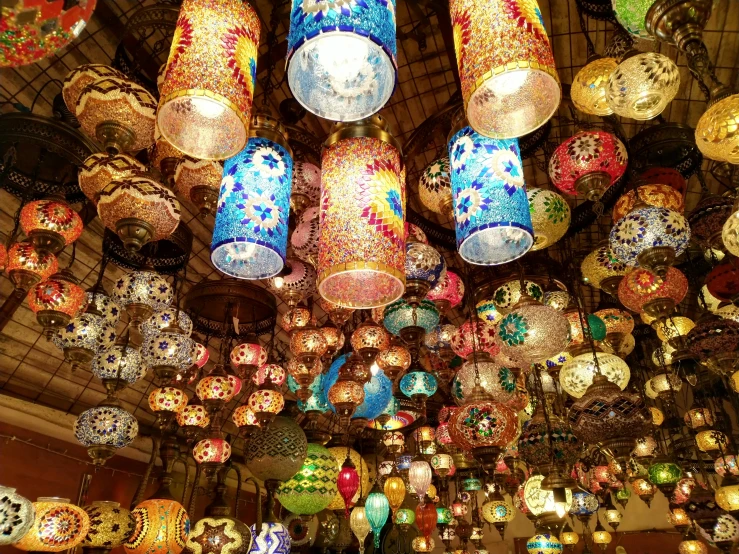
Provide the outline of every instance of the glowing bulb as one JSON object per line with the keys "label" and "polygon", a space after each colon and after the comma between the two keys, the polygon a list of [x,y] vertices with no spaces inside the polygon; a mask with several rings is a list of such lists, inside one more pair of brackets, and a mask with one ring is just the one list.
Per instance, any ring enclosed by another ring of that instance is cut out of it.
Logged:
{"label": "glowing bulb", "polygon": [[273,280],[272,284],[274,288],[279,289],[281,289],[284,285],[284,278],[281,276],[276,276]]}
{"label": "glowing bulb", "polygon": [[498,95],[504,96],[517,93],[527,80],[528,72],[524,71],[511,71],[495,79],[490,83],[489,87],[492,92]]}
{"label": "glowing bulb", "polygon": [[377,363],[376,362],[372,364],[370,369],[373,376],[378,374],[376,373],[378,373],[380,369]]}
{"label": "glowing bulb", "polygon": [[555,502],[555,511],[557,515],[558,518],[563,518],[567,512],[567,507],[566,502]]}
{"label": "glowing bulb", "polygon": [[321,39],[321,47],[316,50],[320,65],[328,72],[331,78],[341,82],[348,82],[357,78],[361,71],[362,65],[366,63],[369,56],[369,46],[365,40],[338,34],[328,35]]}
{"label": "glowing bulb", "polygon": [[204,117],[211,119],[219,118],[224,112],[226,108],[223,104],[204,97],[192,97],[191,102],[197,112]]}

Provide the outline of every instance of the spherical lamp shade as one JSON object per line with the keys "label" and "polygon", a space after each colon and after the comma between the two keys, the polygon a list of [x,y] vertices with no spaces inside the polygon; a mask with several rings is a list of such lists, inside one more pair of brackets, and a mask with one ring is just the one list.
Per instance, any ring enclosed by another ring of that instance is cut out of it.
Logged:
{"label": "spherical lamp shade", "polygon": [[133,415],[121,407],[103,404],[86,410],[80,414],[75,422],[73,431],[77,440],[88,449],[89,454],[95,464],[101,465],[114,454],[116,450],[127,446],[137,437],[139,427],[137,420]]}
{"label": "spherical lamp shade", "polygon": [[231,446],[225,439],[218,437],[210,437],[202,440],[195,444],[192,453],[196,463],[205,465],[222,464],[226,462],[230,458],[231,452]]}
{"label": "spherical lamp shade", "polygon": [[400,383],[400,389],[403,394],[412,399],[419,398],[426,398],[432,396],[436,391],[438,386],[436,378],[432,374],[421,371],[412,371],[403,376]]}
{"label": "spherical lamp shade", "polygon": [[181,7],[164,75],[157,121],[161,134],[177,149],[197,159],[225,159],[237,154],[246,145],[256,78],[257,49],[259,44],[260,24],[257,14],[250,5],[234,0],[215,3],[205,0],[187,0]]}
{"label": "spherical lamp shade", "polygon": [[571,214],[570,208],[565,199],[555,192],[544,189],[529,187],[527,192],[534,233],[534,243],[531,249],[535,251],[547,248],[555,243],[563,237],[569,227]]}
{"label": "spherical lamp shade", "polygon": [[[362,385],[358,385],[363,388],[363,400],[358,403],[352,416],[353,420],[361,418],[371,420],[379,417],[392,397],[392,383],[383,371],[379,371],[371,376],[370,380]],[[323,377],[321,385],[324,397],[332,411],[336,411],[335,407],[329,393],[337,383],[340,371],[349,358],[350,354],[345,354],[335,359],[328,371]]]}
{"label": "spherical lamp shade", "polygon": [[615,355],[601,352],[594,353],[586,352],[573,358],[565,363],[560,370],[559,378],[562,389],[574,398],[581,398],[592,383],[597,371],[595,361],[596,356],[600,371],[610,382],[616,384],[621,390],[625,389],[629,382],[631,374],[629,367],[622,359]]}
{"label": "spherical lamp shade", "polygon": [[144,165],[136,159],[125,154],[119,154],[112,156],[105,153],[94,153],[83,162],[78,171],[78,175],[80,188],[85,195],[96,206],[100,195],[110,182],[128,179],[140,173],[144,173],[146,169]]}
{"label": "spherical lamp shade", "polygon": [[195,554],[215,554],[221,552],[231,554],[248,554],[252,546],[253,537],[251,528],[246,524],[232,517],[226,516],[207,516],[198,520],[192,527],[186,543],[186,550]]}
{"label": "spherical lamp shade", "polygon": [[446,274],[439,281],[435,286],[431,288],[427,294],[426,298],[434,302],[441,313],[446,313],[448,310],[457,306],[461,303],[465,292],[464,284],[460,277],[454,272],[447,270]]}
{"label": "spherical lamp shade", "polygon": [[405,298],[416,303],[423,299],[431,288],[435,286],[446,273],[446,261],[437,250],[430,246],[421,242],[409,241],[406,245],[405,274],[406,280],[406,289]]}
{"label": "spherical lamp shade", "polygon": [[94,375],[105,382],[106,380],[119,381],[126,384],[132,384],[145,376],[147,369],[142,362],[142,357],[139,349],[129,345],[116,344],[108,348],[100,349],[93,359],[91,370]]}
{"label": "spherical lamp shade", "polygon": [[577,109],[587,114],[601,116],[611,115],[613,111],[606,101],[606,87],[610,76],[618,65],[618,59],[607,57],[592,60],[577,72],[572,84],[570,93],[572,101]]}
{"label": "spherical lamp shade", "polygon": [[258,342],[247,342],[234,347],[230,354],[230,360],[233,366],[241,371],[248,370],[253,371],[267,363],[268,353]]}
{"label": "spherical lamp shade", "polygon": [[631,190],[624,194],[619,198],[614,206],[612,214],[614,222],[618,221],[632,211],[638,199],[649,206],[665,208],[680,213],[684,211],[684,200],[681,193],[668,185],[658,184],[648,184],[638,187],[635,191]]}
{"label": "spherical lamp shade", "polygon": [[36,314],[37,321],[43,326],[48,337],[52,336],[53,332],[66,326],[71,320],[75,318],[86,308],[87,298],[84,290],[68,275],[63,272],[52,276],[48,279],[35,285],[27,296],[29,308]]}
{"label": "spherical lamp shade", "polygon": [[150,409],[154,412],[169,412],[176,413],[180,411],[187,405],[188,399],[187,395],[181,390],[177,388],[168,386],[159,388],[153,390],[148,399]]}
{"label": "spherical lamp shade", "polygon": [[323,118],[338,121],[354,121],[373,115],[383,107],[394,90],[396,80],[397,62],[395,1],[367,0],[348,6],[332,3],[318,8],[308,0],[293,0],[288,38],[287,72],[288,82],[295,99],[309,111]]}
{"label": "spherical lamp shade", "polygon": [[692,539],[687,538],[680,542],[678,546],[679,554],[708,554],[709,550],[707,545],[703,542],[694,538]]}
{"label": "spherical lamp shade", "polygon": [[[318,289],[323,298],[341,306],[359,308],[371,308],[385,305],[398,299],[404,293],[405,265],[405,249],[403,199],[405,195],[405,183],[400,180],[401,165],[400,152],[395,141],[385,128],[384,120],[379,120],[376,125],[338,127],[329,138],[330,145],[324,149],[322,157],[322,200],[318,268]],[[377,132],[382,138],[346,135],[353,130],[362,133]]]}
{"label": "spherical lamp shade", "polygon": [[449,432],[454,443],[462,449],[467,450],[482,447],[493,447],[502,448],[508,445],[515,437],[518,432],[518,418],[513,410],[502,404],[494,402],[484,402],[475,404],[462,406],[455,412],[450,421]]}
{"label": "spherical lamp shade", "polygon": [[28,531],[14,546],[21,550],[37,552],[57,552],[76,547],[84,539],[88,532],[90,523],[89,516],[82,508],[69,503],[68,499],[48,497],[40,497],[33,505],[35,516],[33,524]]}
{"label": "spherical lamp shade", "polygon": [[255,477],[263,481],[274,479],[281,481],[287,481],[297,473],[302,466],[307,454],[307,441],[304,433],[297,423],[285,417],[277,416],[268,426],[250,440],[247,446],[245,455],[247,467]]}
{"label": "spherical lamp shade", "polygon": [[270,290],[284,301],[291,306],[295,306],[309,295],[311,295],[315,292],[316,272],[312,265],[297,258],[291,257],[286,259],[285,266],[288,274],[275,276],[268,281],[268,286]]}
{"label": "spherical lamp shade", "polygon": [[458,356],[467,359],[475,352],[486,352],[493,356],[499,353],[499,348],[496,344],[495,339],[495,327],[482,323],[477,319],[471,319],[459,326],[452,336],[451,341],[451,347]]}
{"label": "spherical lamp shade", "polygon": [[210,424],[210,418],[204,406],[197,404],[189,404],[176,414],[176,421],[180,427],[205,428]]}
{"label": "spherical lamp shade", "polygon": [[223,169],[221,163],[211,160],[198,160],[186,157],[177,164],[174,174],[174,180],[177,193],[187,200],[191,201],[199,210],[201,215],[215,215]]}
{"label": "spherical lamp shade", "polygon": [[524,255],[533,245],[533,231],[528,199],[526,194],[521,157],[517,139],[489,139],[466,126],[453,134],[448,143],[451,171],[454,216],[458,251],[466,262],[482,265],[497,265],[507,263]]}
{"label": "spherical lamp shade", "polygon": [[537,466],[550,463],[550,451],[553,452],[555,461],[569,467],[578,459],[582,446],[565,421],[556,417],[550,417],[549,426],[541,417],[532,420],[526,425],[518,441],[519,456],[530,465]]}
{"label": "spherical lamp shade", "polygon": [[27,290],[40,281],[48,279],[51,275],[56,273],[58,269],[57,257],[50,253],[45,253],[39,254],[30,242],[19,242],[12,245],[8,251],[6,269],[8,274],[16,288],[23,290]]}
{"label": "spherical lamp shade", "polygon": [[526,544],[527,551],[531,554],[557,554],[563,551],[564,547],[556,536],[548,533],[539,533],[529,539]]}
{"label": "spherical lamp shade", "polygon": [[[606,91],[606,99],[609,105],[616,115],[639,120],[649,120],[659,115],[676,95],[680,84],[680,76],[678,68],[672,60],[665,55],[655,52],[646,52],[637,54],[622,61],[609,77],[608,85]],[[625,5],[629,0],[622,0]]]}
{"label": "spherical lamp shade", "polygon": [[737,460],[736,456],[730,455],[725,455],[717,458],[714,463],[714,468],[717,474],[723,477],[728,475],[739,476],[739,463]]}
{"label": "spherical lamp shade", "polygon": [[516,375],[513,370],[499,365],[478,354],[477,360],[473,359],[464,363],[457,373],[456,378],[460,386],[463,397],[467,397],[472,394],[478,378],[480,386],[497,402],[506,403],[512,401],[516,391]]}
{"label": "spherical lamp shade", "polygon": [[291,550],[291,538],[289,530],[286,526],[279,522],[263,522],[261,531],[257,532],[255,524],[250,527],[251,533],[253,537],[253,542],[249,554],[290,554]]}
{"label": "spherical lamp shade", "polygon": [[[561,90],[552,52],[538,5],[535,1],[515,1],[491,0],[483,2],[468,0],[455,0],[450,3],[450,8],[457,62],[462,85],[462,93],[467,117],[475,131],[484,135],[497,138],[514,138],[530,133],[548,121],[556,110],[560,102]],[[504,49],[490,48],[491,43],[510,45]]]}
{"label": "spherical lamp shade", "polygon": [[501,353],[513,359],[529,364],[544,360],[565,350],[570,342],[570,323],[565,315],[553,308],[530,299],[520,303],[509,313],[501,319],[497,326],[497,338],[501,349]]}
{"label": "spherical lamp shade", "polygon": [[583,282],[598,289],[603,289],[612,294],[616,291],[620,280],[629,270],[628,266],[615,257],[611,252],[609,246],[605,245],[599,247],[595,250],[586,256],[581,265],[581,273]]}
{"label": "spherical lamp shade", "polygon": [[193,357],[195,352],[194,341],[185,334],[181,333],[177,327],[168,327],[158,333],[145,338],[141,346],[141,351],[145,365],[159,375],[170,375],[187,370],[193,365]]}
{"label": "spherical lamp shade", "polygon": [[70,71],[64,79],[62,91],[62,96],[66,105],[70,112],[75,113],[77,101],[84,88],[91,83],[107,77],[115,77],[121,79],[127,78],[122,72],[110,66],[102,64],[84,64],[76,67]]}
{"label": "spherical lamp shade", "polygon": [[412,305],[403,298],[387,306],[384,311],[384,316],[383,323],[386,329],[395,336],[401,335],[404,328],[411,327],[422,327],[426,333],[430,333],[439,323],[439,313],[434,303],[428,300],[423,300],[416,306]]}
{"label": "spherical lamp shade", "polygon": [[84,312],[72,320],[52,337],[52,342],[64,351],[65,357],[75,368],[84,367],[93,359],[99,349],[105,350],[113,346],[116,336],[115,327],[109,323],[101,316],[88,312]]}
{"label": "spherical lamp shade", "polygon": [[262,279],[271,277],[281,270],[285,261],[287,244],[289,205],[292,177],[292,156],[286,145],[266,138],[252,135],[243,151],[225,162],[211,247],[211,260],[216,268],[231,276],[244,279]]}
{"label": "spherical lamp shade", "polygon": [[337,484],[338,470],[334,456],[323,446],[310,443],[307,448],[307,455],[300,470],[290,479],[282,484],[277,492],[277,498],[282,506],[293,513],[301,515],[311,515],[320,512],[330,504],[337,492]]}
{"label": "spherical lamp shade", "polygon": [[638,313],[646,313],[653,316],[658,315],[667,308],[665,315],[675,306],[681,303],[687,292],[688,284],[686,277],[677,269],[670,267],[667,272],[664,279],[645,269],[637,268],[630,272],[621,282],[618,287],[618,299],[628,309]]}
{"label": "spherical lamp shade", "polygon": [[696,127],[695,135],[696,139],[696,144],[705,157],[713,160],[735,164],[739,164],[739,133],[736,128],[739,121],[739,95],[731,95],[711,105],[701,116]]}
{"label": "spherical lamp shade", "polygon": [[146,338],[159,334],[171,326],[177,325],[182,330],[184,335],[190,336],[192,332],[193,324],[189,315],[185,312],[172,307],[166,307],[155,312],[145,321],[141,325],[139,329],[142,335]]}
{"label": "spherical lamp shade", "polygon": [[16,493],[14,488],[0,486],[0,514],[2,514],[2,520],[0,524],[2,531],[0,534],[0,545],[5,546],[13,544],[17,542],[27,534],[33,525],[35,520],[35,510],[32,502],[26,498]]}
{"label": "spherical lamp shade", "polygon": [[112,549],[121,547],[124,543],[133,533],[135,529],[135,519],[129,510],[121,507],[118,502],[106,501],[97,501],[83,508],[90,519],[90,526],[87,534],[80,545],[86,549],[102,549],[105,553]]}
{"label": "spherical lamp shade", "polygon": [[377,550],[380,545],[380,533],[387,520],[390,510],[388,499],[377,487],[367,497],[365,503],[365,509],[366,515],[371,527],[374,538],[374,545]]}
{"label": "spherical lamp shade", "polygon": [[155,551],[165,550],[173,554],[179,554],[185,547],[190,530],[190,519],[183,506],[175,500],[161,499],[151,499],[141,502],[132,512],[135,522],[135,530],[123,545],[128,554],[145,554]]}
{"label": "spherical lamp shade", "polygon": [[42,59],[65,47],[80,35],[91,17],[96,6],[96,0],[80,3],[70,4],[62,0],[56,0],[42,4],[31,4],[24,2],[5,2],[2,13],[3,23],[0,33],[0,68],[9,67],[17,67],[33,63]]}
{"label": "spherical lamp shade", "polygon": [[612,0],[613,10],[619,23],[631,34],[641,39],[654,40],[653,36],[649,34],[646,27],[645,20],[649,8],[655,3],[654,0]]}
{"label": "spherical lamp shade", "polygon": [[418,187],[418,191],[421,202],[426,208],[438,214],[451,218],[452,210],[452,198],[449,159],[447,156],[434,161],[426,167],[419,178]]}
{"label": "spherical lamp shade", "polygon": [[137,307],[144,306],[149,308],[146,317],[150,316],[153,311],[165,308],[171,304],[174,297],[174,291],[164,277],[153,271],[147,270],[130,272],[117,280],[111,292],[111,296],[116,302],[129,311],[131,307]]}
{"label": "spherical lamp shade", "polygon": [[39,252],[50,252],[56,255],[67,245],[72,243],[78,239],[83,229],[83,222],[79,215],[67,203],[54,200],[37,200],[25,204],[21,210],[20,217],[20,224],[23,231]]}
{"label": "spherical lamp shade", "polygon": [[567,140],[557,147],[549,161],[549,175],[554,185],[564,193],[572,195],[580,194],[589,200],[598,200],[613,183],[620,179],[627,167],[627,153],[623,144],[615,135],[602,131],[582,131]]}
{"label": "spherical lamp shade", "polygon": [[582,490],[577,490],[572,493],[572,504],[569,513],[576,516],[590,516],[598,510],[599,506],[599,502],[597,497],[589,492]]}

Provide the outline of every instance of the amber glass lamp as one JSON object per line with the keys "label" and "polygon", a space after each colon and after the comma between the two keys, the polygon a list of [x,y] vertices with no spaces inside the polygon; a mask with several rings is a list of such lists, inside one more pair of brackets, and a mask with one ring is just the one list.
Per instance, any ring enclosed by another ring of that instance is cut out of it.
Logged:
{"label": "amber glass lamp", "polygon": [[100,194],[98,202],[98,214],[102,222],[112,231],[116,232],[128,250],[136,252],[146,243],[163,239],[170,235],[180,222],[180,204],[173,193],[152,179],[140,175],[110,182]]}
{"label": "amber glass lamp", "polygon": [[296,382],[300,388],[295,392],[299,399],[304,402],[308,401],[314,393],[311,387],[316,377],[322,373],[322,365],[319,359],[309,363],[305,362],[293,357],[288,363],[287,368],[288,373]]}
{"label": "amber glass lamp", "polygon": [[65,270],[35,285],[29,293],[28,298],[29,307],[36,315],[37,320],[44,328],[44,332],[49,339],[56,330],[65,326],[85,309],[87,304],[87,298],[84,290],[77,284],[77,280],[67,271]]}
{"label": "amber glass lamp", "polygon": [[592,534],[593,543],[597,545],[603,552],[607,549],[612,540],[612,535],[607,531],[605,529],[600,522],[599,519]]}
{"label": "amber glass lamp", "polygon": [[177,164],[174,174],[174,180],[177,193],[194,204],[202,216],[210,215],[215,216],[223,169],[221,164],[212,160],[196,160],[190,157],[186,157]]}
{"label": "amber glass lamp", "polygon": [[241,435],[247,439],[254,435],[260,427],[259,420],[252,410],[247,405],[243,405],[236,408],[233,413],[232,418],[233,422],[239,429]]}
{"label": "amber glass lamp", "polygon": [[374,362],[376,357],[380,351],[385,350],[390,346],[390,337],[387,331],[380,325],[370,319],[361,323],[352,334],[350,341],[352,347],[362,358],[369,366]]}
{"label": "amber glass lamp", "polygon": [[90,526],[90,520],[88,514],[81,508],[70,503],[69,499],[52,497],[41,497],[33,503],[35,514],[34,526],[13,546],[21,550],[36,552],[57,552],[73,548],[80,544],[87,534]]}
{"label": "amber glass lamp", "polygon": [[108,501],[96,501],[84,508],[90,520],[90,527],[88,533],[80,544],[86,554],[106,554],[114,548],[120,548],[133,533],[135,529],[135,520],[131,512],[127,508],[122,508],[118,502]]}
{"label": "amber glass lamp", "polygon": [[180,554],[184,548],[190,531],[190,522],[188,514],[180,503],[172,499],[164,498],[153,498],[144,501],[137,505],[132,514],[136,522],[134,533],[124,542],[124,547],[127,554],[146,554],[153,551],[165,551],[171,554]]}
{"label": "amber glass lamp", "polygon": [[113,77],[121,79],[127,78],[122,72],[110,66],[102,64],[83,64],[72,69],[64,79],[62,91],[62,96],[67,107],[72,114],[75,113],[77,101],[86,86],[94,82],[107,77]]}
{"label": "amber glass lamp", "polygon": [[84,160],[78,171],[78,177],[80,189],[93,204],[97,206],[99,195],[111,181],[126,179],[146,172],[146,166],[133,157],[125,154],[119,154],[111,156],[106,153],[95,153]]}
{"label": "amber glass lamp", "polygon": [[83,223],[79,215],[63,200],[49,199],[29,202],[23,206],[20,215],[20,223],[22,230],[40,254],[48,253],[57,254],[65,247],[78,239],[83,229]]}
{"label": "amber glass lamp", "polygon": [[627,274],[629,270],[628,266],[616,258],[611,252],[609,246],[606,244],[600,246],[595,250],[586,256],[581,265],[581,273],[583,282],[595,288],[603,290],[609,294],[615,296],[621,279]]}
{"label": "amber glass lamp", "polygon": [[50,253],[39,254],[30,242],[20,242],[12,245],[8,252],[6,270],[17,291],[26,292],[39,282],[47,279],[58,271],[58,262],[56,256]]}
{"label": "amber glass lamp", "polygon": [[713,160],[735,164],[739,164],[739,95],[736,94],[724,97],[713,103],[709,107],[702,115],[698,122],[695,132],[696,144],[705,157]]}
{"label": "amber glass lamp", "polygon": [[101,143],[108,154],[113,155],[123,152],[135,152],[148,147],[154,142],[154,132],[157,103],[153,96],[143,87],[129,80],[112,77],[106,77],[89,84],[84,88],[78,99],[75,112],[83,131],[89,136],[95,138]]}
{"label": "amber glass lamp", "polygon": [[660,317],[668,315],[683,299],[687,293],[688,285],[687,279],[678,269],[670,267],[663,278],[643,268],[637,268],[630,272],[620,283],[618,289],[618,297],[624,307],[638,313],[645,313],[653,317]]}
{"label": "amber glass lamp", "polygon": [[284,397],[280,391],[265,387],[254,391],[248,398],[247,404],[258,420],[261,427],[267,427],[277,414],[281,412],[285,404]]}
{"label": "amber glass lamp", "polygon": [[297,329],[291,334],[290,345],[290,349],[298,361],[312,367],[326,352],[328,348],[325,338],[320,330],[311,326],[306,326]]}
{"label": "amber glass lamp", "polygon": [[205,0],[188,0],[182,3],[163,79],[157,121],[163,136],[173,145],[186,154],[198,159],[226,159],[240,152],[246,145],[254,92],[260,29],[258,16],[250,4],[235,0],[227,0],[216,3]]}
{"label": "amber glass lamp", "polygon": [[616,115],[639,120],[649,120],[660,114],[676,95],[680,84],[680,73],[675,63],[665,55],[655,52],[640,53],[632,50],[633,55],[627,55],[610,75],[606,92],[606,100]]}
{"label": "amber glass lamp", "polygon": [[618,66],[618,60],[608,57],[591,59],[575,76],[572,84],[570,93],[572,101],[577,109],[587,114],[601,116],[611,115],[613,111],[606,101],[606,89],[609,77]]}
{"label": "amber glass lamp", "polygon": [[344,426],[348,425],[348,421],[355,411],[357,407],[361,405],[364,400],[365,394],[364,388],[362,384],[354,379],[349,370],[349,364],[345,363],[340,367],[337,381],[331,387],[328,392],[328,400],[334,407],[337,413],[340,417]]}

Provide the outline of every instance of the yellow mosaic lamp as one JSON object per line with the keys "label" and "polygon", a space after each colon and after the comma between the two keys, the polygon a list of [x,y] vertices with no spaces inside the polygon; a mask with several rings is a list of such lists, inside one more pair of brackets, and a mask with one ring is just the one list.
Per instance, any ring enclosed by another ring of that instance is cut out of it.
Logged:
{"label": "yellow mosaic lamp", "polygon": [[739,164],[739,93],[722,98],[711,104],[698,121],[695,132],[696,144],[705,157],[713,160],[735,164]]}
{"label": "yellow mosaic lamp", "polygon": [[618,60],[608,57],[602,57],[588,62],[575,76],[570,90],[571,100],[577,109],[587,114],[601,116],[613,115],[613,110],[608,104],[606,98],[606,89],[609,77],[618,66]]}
{"label": "yellow mosaic lamp", "polygon": [[41,497],[33,504],[35,512],[35,522],[29,531],[14,546],[20,550],[36,552],[57,552],[69,549],[74,549],[87,535],[90,525],[90,518],[84,509],[70,503],[69,499],[53,497]]}

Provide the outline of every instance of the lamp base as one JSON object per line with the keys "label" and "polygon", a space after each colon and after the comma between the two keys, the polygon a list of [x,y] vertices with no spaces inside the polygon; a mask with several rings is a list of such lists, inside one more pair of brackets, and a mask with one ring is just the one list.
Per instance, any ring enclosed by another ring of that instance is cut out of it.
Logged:
{"label": "lamp base", "polygon": [[493,446],[487,446],[485,447],[479,447],[472,449],[472,454],[480,463],[483,469],[488,473],[493,474],[497,465],[497,461],[502,451],[501,447]]}
{"label": "lamp base", "polygon": [[194,186],[190,192],[190,200],[198,207],[200,215],[204,217],[207,215],[215,216],[219,193],[217,189],[207,186]]}
{"label": "lamp base", "polygon": [[584,175],[575,181],[575,188],[578,193],[585,197],[587,201],[596,202],[601,199],[606,190],[611,186],[612,181],[611,177],[608,173],[595,171]]}
{"label": "lamp base", "polygon": [[97,446],[92,446],[88,447],[88,454],[92,460],[94,464],[99,466],[104,465],[105,462],[114,455],[116,450],[114,447],[105,445],[99,445]]}
{"label": "lamp base", "polygon": [[310,206],[310,198],[306,195],[301,193],[293,192],[290,197],[290,207],[296,216],[299,216],[306,208]]}
{"label": "lamp base", "polygon": [[161,170],[161,174],[168,188],[173,189],[175,184],[174,179],[176,168],[180,161],[180,159],[173,157],[168,157],[163,159],[159,162],[159,166]]}
{"label": "lamp base", "polygon": [[37,253],[42,256],[49,253],[56,255],[63,249],[66,244],[65,240],[62,235],[54,231],[48,230],[34,230],[29,232],[28,237],[33,245]]}
{"label": "lamp base", "polygon": [[36,318],[39,324],[41,324],[44,328],[44,334],[49,341],[54,333],[61,328],[67,325],[71,321],[71,317],[65,313],[53,310],[42,310],[36,313]]}
{"label": "lamp base", "polygon": [[645,26],[648,33],[660,41],[676,45],[683,52],[687,44],[696,40],[701,40],[702,32],[711,15],[713,0],[656,0],[648,10],[645,19]]}
{"label": "lamp base", "polygon": [[646,313],[650,316],[657,318],[665,317],[673,311],[675,307],[675,301],[671,298],[657,298],[657,299],[647,302],[642,306],[645,313]]}
{"label": "lamp base", "polygon": [[74,371],[88,367],[95,354],[93,351],[79,347],[69,347],[64,349],[65,360],[70,363],[72,367],[72,371]]}
{"label": "lamp base", "polygon": [[613,276],[603,279],[600,283],[600,288],[604,291],[611,296],[616,297],[619,285],[623,278],[623,276]]}
{"label": "lamp base", "polygon": [[153,226],[146,221],[136,218],[122,218],[116,224],[116,232],[123,243],[125,248],[130,252],[136,253],[146,244],[151,241],[155,231]]}
{"label": "lamp base", "polygon": [[126,311],[133,327],[136,328],[153,314],[154,308],[146,304],[136,303],[131,303],[126,306]]}
{"label": "lamp base", "polygon": [[425,298],[431,287],[428,281],[417,279],[407,279],[405,291],[403,298],[406,299],[409,304],[413,306],[418,306],[423,299]]}
{"label": "lamp base", "polygon": [[96,126],[96,138],[102,143],[105,150],[109,155],[113,156],[126,151],[135,143],[136,135],[132,129],[115,121],[103,121]]}
{"label": "lamp base", "polygon": [[637,260],[641,267],[648,270],[662,278],[666,276],[668,270],[674,263],[676,257],[674,248],[667,246],[658,246],[644,250],[637,256]]}

